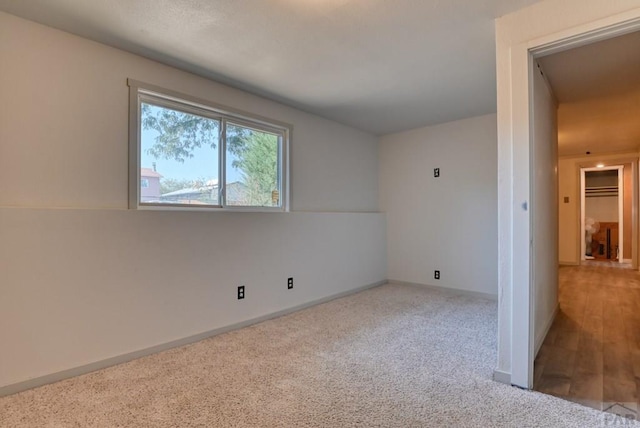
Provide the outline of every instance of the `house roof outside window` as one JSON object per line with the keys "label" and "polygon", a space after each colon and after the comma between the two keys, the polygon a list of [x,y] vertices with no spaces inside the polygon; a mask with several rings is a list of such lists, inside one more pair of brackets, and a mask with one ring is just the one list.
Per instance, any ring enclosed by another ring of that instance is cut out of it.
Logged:
{"label": "house roof outside window", "polygon": [[143,177],[151,177],[160,178],[163,176],[150,168],[141,168],[140,171],[140,176]]}

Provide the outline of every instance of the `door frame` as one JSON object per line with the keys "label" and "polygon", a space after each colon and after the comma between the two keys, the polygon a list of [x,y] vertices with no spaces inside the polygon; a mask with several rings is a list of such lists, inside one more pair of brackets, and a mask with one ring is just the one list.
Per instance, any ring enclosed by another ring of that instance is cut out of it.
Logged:
{"label": "door frame", "polygon": [[589,44],[640,30],[640,8],[631,11],[576,27],[547,36],[512,45],[510,52],[510,95],[511,103],[509,119],[511,160],[507,170],[512,171],[509,193],[500,195],[499,206],[509,202],[510,209],[511,231],[507,233],[508,241],[500,242],[501,261],[505,259],[510,260],[511,268],[507,271],[511,276],[507,279],[511,292],[511,354],[510,362],[511,368],[510,383],[526,389],[533,388],[534,346],[534,322],[533,315],[535,311],[533,293],[531,239],[533,235],[531,216],[528,206],[532,192],[531,161],[530,157],[532,132],[532,92],[531,65],[536,58]]}
{"label": "door frame", "polygon": [[618,243],[619,253],[618,262],[623,263],[624,259],[623,255],[624,221],[624,165],[613,165],[601,167],[580,167],[580,229],[581,233],[580,238],[580,245],[581,250],[580,261],[585,261],[586,239],[585,235],[586,205],[586,172],[598,171],[617,170],[618,190],[618,220],[619,224],[618,231],[619,239]]}

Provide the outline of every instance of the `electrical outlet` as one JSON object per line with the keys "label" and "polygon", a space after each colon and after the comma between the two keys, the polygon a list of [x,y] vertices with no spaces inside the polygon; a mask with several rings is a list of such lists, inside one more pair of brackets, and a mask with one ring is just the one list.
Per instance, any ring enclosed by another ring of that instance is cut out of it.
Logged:
{"label": "electrical outlet", "polygon": [[237,298],[240,299],[244,299],[245,297],[245,286],[243,285],[244,286],[239,286],[237,290]]}
{"label": "electrical outlet", "polygon": [[290,277],[287,282],[287,287],[288,289],[292,289],[293,287],[293,279],[294,278]]}
{"label": "electrical outlet", "polygon": [[434,279],[439,280],[440,278],[440,272],[439,270],[435,270],[434,273]]}
{"label": "electrical outlet", "polygon": [[440,176],[440,169],[438,168],[434,168],[434,177],[437,178]]}

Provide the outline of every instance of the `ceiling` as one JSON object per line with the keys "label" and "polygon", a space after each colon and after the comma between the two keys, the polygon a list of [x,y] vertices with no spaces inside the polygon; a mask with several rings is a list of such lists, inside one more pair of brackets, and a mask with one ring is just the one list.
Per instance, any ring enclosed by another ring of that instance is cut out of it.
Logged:
{"label": "ceiling", "polygon": [[640,31],[541,58],[538,61],[553,90],[559,103],[558,114],[558,133],[559,155],[563,156],[584,155],[588,150],[593,154],[613,153],[638,150],[640,146]]}
{"label": "ceiling", "polygon": [[382,134],[496,112],[496,94],[494,18],[533,4],[536,0],[234,0],[0,0],[0,10],[167,63],[375,134]]}

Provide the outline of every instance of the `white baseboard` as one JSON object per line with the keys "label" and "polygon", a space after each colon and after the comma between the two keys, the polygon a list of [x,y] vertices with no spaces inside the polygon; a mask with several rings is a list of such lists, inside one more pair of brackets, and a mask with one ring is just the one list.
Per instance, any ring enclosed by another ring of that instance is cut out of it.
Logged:
{"label": "white baseboard", "polygon": [[0,397],[9,395],[69,378],[81,375],[123,363],[149,355],[196,342],[221,334],[285,315],[333,300],[386,284],[388,280],[383,280],[305,303],[273,313],[187,337],[147,348],[98,361],[77,367],[46,375],[20,382],[0,387]]}
{"label": "white baseboard", "polygon": [[418,283],[389,279],[388,282],[391,283],[405,285],[411,285],[429,288],[433,289],[447,292],[455,294],[464,295],[482,298],[492,300],[498,300],[498,295],[489,293],[480,292],[469,290],[438,286],[427,284]]}
{"label": "white baseboard", "polygon": [[511,373],[509,373],[495,369],[493,373],[493,380],[497,382],[509,385],[511,385]]}

